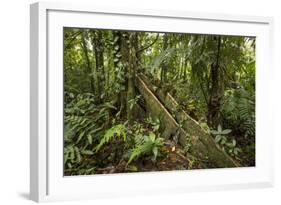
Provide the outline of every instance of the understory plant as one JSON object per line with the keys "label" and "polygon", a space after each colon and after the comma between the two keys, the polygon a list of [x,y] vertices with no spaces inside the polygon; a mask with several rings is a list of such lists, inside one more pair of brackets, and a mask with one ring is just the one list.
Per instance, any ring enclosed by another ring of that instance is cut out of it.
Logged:
{"label": "understory plant", "polygon": [[151,156],[151,160],[154,162],[155,162],[160,153],[160,150],[163,145],[163,139],[159,137],[158,137],[152,132],[150,132],[149,135],[144,135],[140,134],[136,135],[136,143],[135,147],[130,150],[130,155],[127,164],[130,164],[132,161],[137,159],[142,156],[146,155]]}
{"label": "understory plant", "polygon": [[241,153],[241,149],[236,146],[237,144],[235,139],[231,139],[233,140],[227,138],[227,135],[231,133],[231,130],[229,129],[223,129],[221,125],[218,125],[218,126],[217,130],[212,130],[210,131],[213,136],[214,134],[215,140],[215,142],[223,149],[221,150],[225,150],[232,156],[233,156],[237,157],[239,153],[240,151]]}

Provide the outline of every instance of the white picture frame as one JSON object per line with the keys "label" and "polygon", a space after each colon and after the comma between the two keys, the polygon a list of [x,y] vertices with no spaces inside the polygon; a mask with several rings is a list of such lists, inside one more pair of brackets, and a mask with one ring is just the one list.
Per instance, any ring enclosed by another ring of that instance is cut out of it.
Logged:
{"label": "white picture frame", "polygon": [[[169,193],[195,191],[216,190],[273,186],[273,137],[269,133],[272,114],[263,108],[270,105],[269,96],[272,63],[273,31],[273,19],[269,17],[264,17],[218,14],[181,11],[166,11],[114,8],[98,8],[93,5],[66,3],[53,3],[39,2],[31,5],[30,20],[30,116],[31,123],[30,132],[30,198],[36,202],[59,200],[65,200],[135,195]],[[256,166],[252,168],[235,168],[204,170],[198,170],[107,175],[67,177],[63,177],[63,165],[62,106],[63,102],[62,91],[63,73],[62,30],[63,26],[74,27],[119,29],[181,32],[230,35],[245,35],[257,37],[256,102]]]}

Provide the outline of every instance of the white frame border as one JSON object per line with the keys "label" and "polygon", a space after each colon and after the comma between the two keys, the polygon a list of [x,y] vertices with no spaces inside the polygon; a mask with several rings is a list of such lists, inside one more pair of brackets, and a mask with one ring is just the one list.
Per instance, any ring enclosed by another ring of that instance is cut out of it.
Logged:
{"label": "white frame border", "polygon": [[[219,14],[178,11],[138,10],[140,9],[110,8],[98,8],[92,4],[88,5],[83,4],[63,3],[55,3],[40,2],[31,5],[30,13],[30,198],[35,201],[67,200],[72,197],[65,196],[61,197],[50,197],[48,190],[48,162],[47,158],[48,154],[48,142],[47,138],[48,134],[48,123],[47,102],[48,98],[47,85],[47,78],[48,74],[47,67],[47,14],[48,10],[74,11],[77,12],[89,12],[111,14],[133,15],[176,18],[184,18],[205,20],[245,22],[250,23],[268,24],[270,32],[270,47],[273,48],[273,19],[268,17],[246,16],[242,16]],[[171,190],[171,192],[202,191],[214,189],[219,190],[239,188],[268,187],[273,185],[273,173],[268,181],[246,184],[228,184],[224,186],[216,186],[196,187],[188,189]],[[273,162],[269,163],[273,172]],[[269,63],[272,67],[272,57]],[[270,140],[274,140],[272,136]],[[88,197],[93,199],[93,196]],[[78,196],[73,198],[80,198]],[[85,196],[80,197],[85,198]]]}

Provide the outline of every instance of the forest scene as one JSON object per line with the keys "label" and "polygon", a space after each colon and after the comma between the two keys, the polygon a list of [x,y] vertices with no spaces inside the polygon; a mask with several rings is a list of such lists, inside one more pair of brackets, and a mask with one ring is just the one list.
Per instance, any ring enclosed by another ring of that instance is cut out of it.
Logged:
{"label": "forest scene", "polygon": [[189,170],[198,169],[248,167],[255,166],[255,43],[256,37],[178,33],[171,33],[73,28],[65,27],[63,32],[64,52],[64,176],[159,171]]}

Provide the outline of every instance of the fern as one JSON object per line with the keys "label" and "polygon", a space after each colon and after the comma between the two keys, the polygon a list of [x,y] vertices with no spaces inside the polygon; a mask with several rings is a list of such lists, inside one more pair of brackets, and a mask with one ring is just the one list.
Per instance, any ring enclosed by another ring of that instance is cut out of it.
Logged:
{"label": "fern", "polygon": [[94,96],[90,94],[80,94],[73,98],[73,100],[69,103],[65,109],[65,115],[64,119],[65,125],[65,133],[64,137],[66,142],[71,142],[76,144],[81,143],[85,145],[89,145],[93,143],[93,141],[98,139],[98,135],[103,129],[104,125],[108,122],[110,118],[109,114],[112,109],[116,109],[112,104],[112,102],[106,102],[98,106],[94,105]]}
{"label": "fern", "polygon": [[73,164],[80,163],[81,161],[81,154],[78,147],[74,145],[68,145],[68,146],[64,148],[64,164],[67,165],[68,168],[72,168]]}
{"label": "fern", "polygon": [[136,138],[136,146],[130,151],[130,155],[127,165],[131,163],[134,160],[140,157],[141,156],[148,154],[148,155],[152,155],[152,160],[155,161],[156,161],[156,159],[159,154],[159,150],[163,145],[163,139],[158,137],[158,139],[155,134],[151,132],[150,134],[149,132],[149,136],[144,135],[137,135]]}
{"label": "fern", "polygon": [[94,149],[95,152],[98,152],[101,148],[102,147],[107,143],[116,137],[122,138],[120,137],[122,137],[125,142],[126,140],[126,129],[124,125],[123,124],[119,124],[117,125],[116,125],[107,130],[97,146]]}
{"label": "fern", "polygon": [[255,136],[255,107],[254,96],[249,96],[251,95],[247,91],[242,88],[239,89],[234,91],[228,92],[227,93],[227,100],[224,104],[222,110],[222,112],[227,123],[228,123],[227,127],[235,127],[244,133],[246,137],[249,136]]}
{"label": "fern", "polygon": [[70,102],[65,105],[64,122],[64,164],[66,168],[66,174],[70,175],[74,173],[79,174],[95,173],[95,162],[91,163],[86,159],[90,156],[95,154],[93,150],[91,145],[100,141],[100,137],[104,132],[104,128],[106,124],[110,118],[110,111],[116,109],[112,104],[112,102],[106,102],[99,105],[95,105],[95,100],[93,94],[80,94],[76,96],[72,95],[71,94],[69,98]]}
{"label": "fern", "polygon": [[66,141],[72,139],[74,140],[76,144],[80,142],[83,139],[88,140],[88,144],[92,144],[93,136],[97,133],[102,130],[102,129],[103,128],[98,126],[100,125],[95,122],[100,119],[98,118],[94,120],[92,118],[83,116],[77,116],[71,115],[73,116],[66,116],[65,119],[66,126],[64,127],[66,128],[65,137]]}

